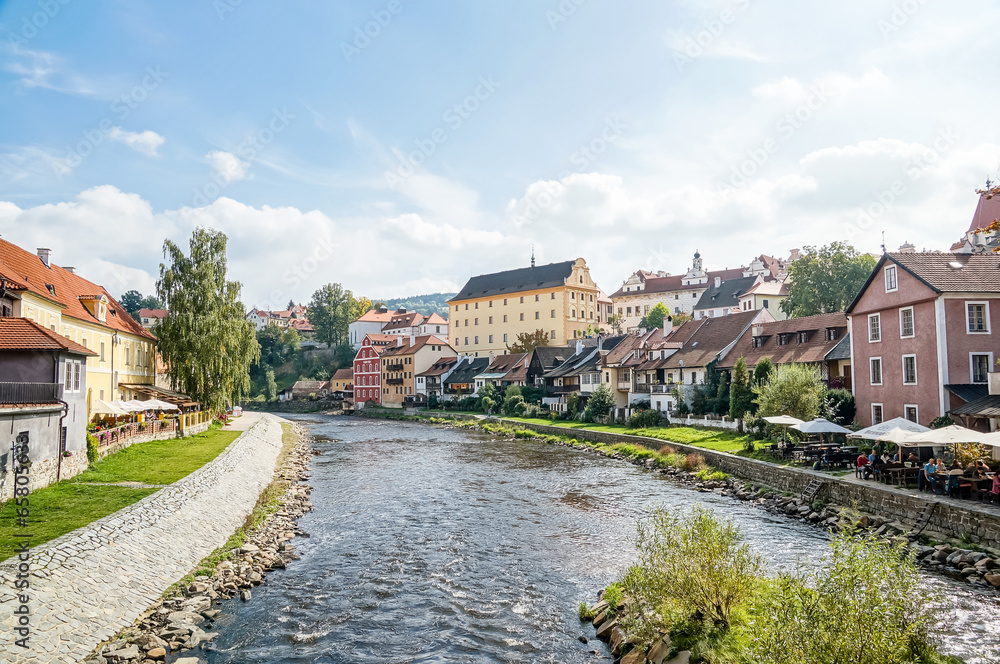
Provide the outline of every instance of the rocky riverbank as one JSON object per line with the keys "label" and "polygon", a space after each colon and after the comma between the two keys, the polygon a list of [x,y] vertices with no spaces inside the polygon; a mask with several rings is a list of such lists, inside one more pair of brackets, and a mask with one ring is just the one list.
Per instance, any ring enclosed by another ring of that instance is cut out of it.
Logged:
{"label": "rocky riverbank", "polygon": [[312,457],[315,453],[311,440],[302,428],[294,425],[299,438],[275,472],[273,488],[283,488],[284,492],[277,498],[277,508],[258,505],[267,515],[245,535],[239,546],[215,553],[198,566],[196,575],[168,591],[163,598],[150,607],[134,626],[127,628],[99,648],[86,660],[86,664],[156,664],[175,654],[185,655],[174,660],[175,664],[198,664],[204,661],[196,655],[217,635],[212,629],[214,619],[222,612],[226,601],[252,601],[252,588],[265,583],[267,572],[283,568],[298,557],[290,540],[298,536],[309,536],[297,527],[297,519],[313,509],[309,497],[312,488],[306,482]]}
{"label": "rocky riverbank", "polygon": [[[906,537],[907,528],[901,523],[888,521],[847,507],[815,502],[808,504],[799,497],[785,495],[763,486],[751,484],[733,477],[716,481],[701,481],[696,473],[673,467],[660,467],[656,460],[632,458],[620,453],[568,441],[555,441],[547,437],[550,442],[632,463],[687,484],[698,491],[710,491],[751,503],[765,510],[833,531],[852,529],[868,532],[888,541]],[[929,571],[967,582],[978,591],[993,595],[1000,595],[1000,551],[980,551],[947,544],[926,545],[915,539],[909,542],[919,565]]]}

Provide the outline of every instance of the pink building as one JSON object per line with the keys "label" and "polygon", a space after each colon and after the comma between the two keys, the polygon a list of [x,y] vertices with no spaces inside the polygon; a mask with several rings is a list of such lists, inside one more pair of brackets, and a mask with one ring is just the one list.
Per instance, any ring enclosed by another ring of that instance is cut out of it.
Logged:
{"label": "pink building", "polygon": [[1000,324],[1000,256],[990,253],[885,253],[848,310],[852,344],[853,389],[857,402],[857,419],[866,426],[896,417],[904,417],[924,425],[967,402],[987,394],[989,376],[1000,353],[1000,335],[993,334]]}

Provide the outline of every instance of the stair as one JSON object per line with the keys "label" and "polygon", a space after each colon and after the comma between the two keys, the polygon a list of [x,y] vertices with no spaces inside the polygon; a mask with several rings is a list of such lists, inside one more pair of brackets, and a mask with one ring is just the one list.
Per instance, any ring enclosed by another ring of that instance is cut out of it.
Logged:
{"label": "stair", "polygon": [[937,502],[928,502],[921,510],[916,520],[913,528],[907,535],[908,538],[917,538],[927,526],[938,504]]}
{"label": "stair", "polygon": [[825,486],[826,482],[819,479],[811,479],[801,494],[801,500],[805,503],[811,505],[820,491]]}

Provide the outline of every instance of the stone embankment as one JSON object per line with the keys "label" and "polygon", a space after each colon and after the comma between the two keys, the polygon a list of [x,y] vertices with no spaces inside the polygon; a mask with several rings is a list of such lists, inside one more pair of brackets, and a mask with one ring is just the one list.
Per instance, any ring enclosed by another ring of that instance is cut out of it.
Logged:
{"label": "stone embankment", "polygon": [[[688,664],[691,656],[690,651],[676,651],[668,635],[661,636],[654,643],[644,646],[630,642],[624,630],[619,623],[618,617],[625,608],[629,600],[625,598],[612,608],[604,596],[604,591],[600,591],[598,603],[588,608],[594,616],[592,623],[596,630],[596,637],[608,643],[619,664]],[[673,653],[672,658],[667,659]]]}
{"label": "stone embankment", "polygon": [[224,553],[210,570],[203,569],[190,581],[154,603],[137,622],[97,649],[84,664],[157,664],[173,653],[184,655],[174,661],[181,664],[201,664],[197,652],[217,636],[212,624],[228,600],[252,601],[252,588],[265,582],[267,573],[276,569],[284,569],[288,563],[298,558],[291,540],[298,536],[309,536],[296,526],[297,519],[313,509],[309,497],[312,487],[305,483],[313,452],[303,431],[298,427],[299,443],[288,455],[275,475],[275,481],[285,486],[279,509],[268,516],[246,536],[240,547]]}
{"label": "stone embankment", "polygon": [[[903,524],[863,513],[853,508],[818,502],[806,503],[800,497],[788,496],[767,487],[751,484],[735,478],[717,481],[700,481],[695,472],[688,472],[675,467],[660,468],[653,459],[636,460],[617,453],[576,443],[561,442],[556,443],[586,452],[591,452],[638,465],[688,484],[698,491],[710,491],[754,504],[760,508],[833,531],[849,529],[867,533],[890,542],[905,536],[908,530]],[[964,580],[978,590],[988,594],[1000,594],[1000,552],[993,551],[989,553],[941,544],[931,547],[914,540],[906,540],[920,565],[930,570],[958,580]]]}
{"label": "stone embankment", "polygon": [[[282,444],[282,427],[278,418],[265,414],[210,464],[135,504],[37,548],[30,552],[30,634],[27,648],[17,647],[12,638],[0,645],[0,661],[28,664],[75,663],[85,659],[98,645],[132,623],[173,584],[213,551],[224,544],[251,513],[263,489],[270,483]],[[14,592],[18,561],[14,557],[0,565],[0,603],[5,631],[12,635],[15,618],[13,611],[18,599]]]}

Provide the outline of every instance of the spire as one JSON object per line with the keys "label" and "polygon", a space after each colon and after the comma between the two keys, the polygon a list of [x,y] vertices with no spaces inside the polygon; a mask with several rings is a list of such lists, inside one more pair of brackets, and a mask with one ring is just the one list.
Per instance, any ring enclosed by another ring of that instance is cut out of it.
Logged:
{"label": "spire", "polygon": [[535,267],[535,258],[534,254],[533,245],[532,244],[531,261],[531,266],[532,268]]}

